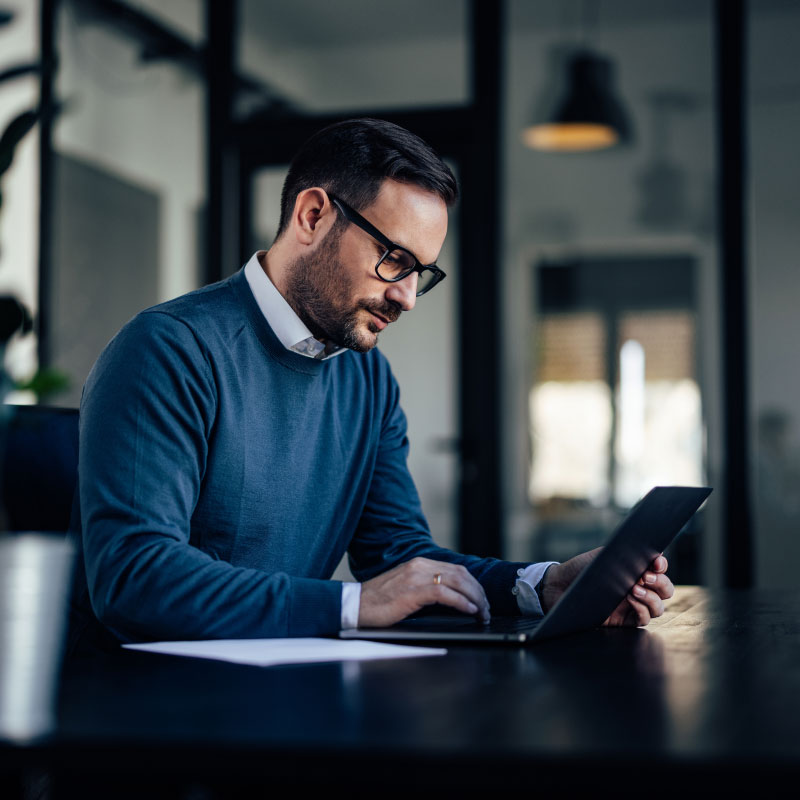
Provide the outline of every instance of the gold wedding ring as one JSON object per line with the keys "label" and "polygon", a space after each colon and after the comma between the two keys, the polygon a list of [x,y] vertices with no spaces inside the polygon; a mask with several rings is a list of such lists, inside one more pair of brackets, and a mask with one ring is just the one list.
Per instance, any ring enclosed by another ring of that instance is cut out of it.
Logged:
{"label": "gold wedding ring", "polygon": [[436,585],[440,585],[442,582],[442,574],[440,573],[436,573],[433,578],[433,583]]}

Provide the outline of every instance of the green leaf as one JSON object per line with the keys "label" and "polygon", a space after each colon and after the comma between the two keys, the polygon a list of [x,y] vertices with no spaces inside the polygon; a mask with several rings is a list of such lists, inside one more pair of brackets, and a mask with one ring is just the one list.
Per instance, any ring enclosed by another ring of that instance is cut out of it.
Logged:
{"label": "green leaf", "polygon": [[22,382],[17,382],[16,387],[18,390],[34,392],[39,400],[41,401],[68,390],[70,386],[70,380],[68,375],[64,372],[55,368],[49,367],[38,370],[29,380]]}

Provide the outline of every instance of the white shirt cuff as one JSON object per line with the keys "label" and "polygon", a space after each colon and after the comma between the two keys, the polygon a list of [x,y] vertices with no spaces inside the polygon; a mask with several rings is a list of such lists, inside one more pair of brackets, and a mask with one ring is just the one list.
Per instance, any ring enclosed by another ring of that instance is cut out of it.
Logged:
{"label": "white shirt cuff", "polygon": [[341,629],[344,630],[357,628],[360,608],[361,583],[353,582],[342,582],[341,610]]}
{"label": "white shirt cuff", "polygon": [[541,580],[548,567],[559,562],[550,561],[531,564],[526,568],[522,568],[517,571],[517,578],[512,593],[516,596],[519,608],[522,614],[529,615],[543,616],[543,612],[540,599],[535,589]]}

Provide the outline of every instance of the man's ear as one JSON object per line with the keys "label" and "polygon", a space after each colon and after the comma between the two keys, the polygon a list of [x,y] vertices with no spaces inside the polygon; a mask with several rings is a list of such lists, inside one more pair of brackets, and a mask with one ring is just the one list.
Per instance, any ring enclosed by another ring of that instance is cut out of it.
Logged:
{"label": "man's ear", "polygon": [[299,193],[296,199],[292,219],[292,228],[298,244],[311,245],[324,236],[333,224],[335,210],[325,191],[317,186],[303,190]]}

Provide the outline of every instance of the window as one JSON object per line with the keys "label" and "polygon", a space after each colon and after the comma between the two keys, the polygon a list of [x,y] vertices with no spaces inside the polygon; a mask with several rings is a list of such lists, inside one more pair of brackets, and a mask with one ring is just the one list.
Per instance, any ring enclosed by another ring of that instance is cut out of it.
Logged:
{"label": "window", "polygon": [[537,265],[537,321],[534,345],[536,369],[529,397],[532,455],[529,489],[530,500],[544,512],[560,504],[630,507],[651,487],[658,484],[700,484],[703,480],[703,432],[701,398],[696,372],[696,317],[694,309],[694,262],[690,257],[667,257],[586,259],[559,263],[548,262]]}

